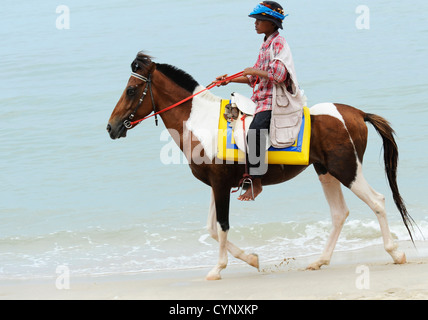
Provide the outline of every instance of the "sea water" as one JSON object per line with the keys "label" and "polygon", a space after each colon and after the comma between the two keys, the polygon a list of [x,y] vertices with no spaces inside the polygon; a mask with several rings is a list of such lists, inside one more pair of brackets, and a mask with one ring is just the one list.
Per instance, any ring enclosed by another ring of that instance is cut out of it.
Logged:
{"label": "sea water", "polygon": [[[208,235],[205,228],[210,198],[210,188],[195,179],[186,164],[163,165],[159,153],[166,142],[159,139],[165,127],[148,120],[129,133],[126,139],[112,141],[105,130],[109,117],[129,78],[130,64],[139,50],[145,50],[157,62],[172,64],[190,73],[201,85],[207,85],[218,75],[235,73],[254,65],[263,36],[255,34],[254,21],[246,16],[258,2],[240,0],[194,1],[89,1],[75,0],[33,2],[35,1],[2,1],[0,20],[1,47],[0,76],[0,279],[21,279],[54,276],[58,266],[66,266],[73,275],[125,273],[209,266],[216,263],[218,246]],[[395,2],[383,0],[365,2],[330,0],[320,2],[296,0],[282,3],[288,16],[281,31],[291,46],[300,83],[308,98],[308,106],[321,102],[342,102],[388,118],[396,132],[400,155],[398,182],[409,211],[424,234],[428,236],[428,205],[426,201],[428,164],[427,139],[428,61],[428,26],[425,15],[428,10],[427,1]],[[255,203],[241,203],[232,195],[229,239],[248,252],[258,252],[262,263],[321,253],[331,228],[329,209],[315,171],[311,167],[293,180],[277,186],[266,187]],[[379,227],[374,213],[345,187],[344,193],[351,212],[337,245],[337,250],[350,250],[382,243]],[[369,141],[364,163],[364,172],[371,185],[386,196],[386,205],[392,233],[397,240],[409,240],[386,181],[382,157],[381,140],[369,125]],[[250,97],[251,87],[233,84],[226,87],[212,89],[214,94],[226,98],[235,90]],[[241,263],[231,257],[230,263]]]}

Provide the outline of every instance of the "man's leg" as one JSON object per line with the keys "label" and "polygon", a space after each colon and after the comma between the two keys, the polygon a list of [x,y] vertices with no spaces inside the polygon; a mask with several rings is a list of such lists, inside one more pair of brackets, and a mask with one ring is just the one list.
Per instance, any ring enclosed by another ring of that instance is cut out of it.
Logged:
{"label": "man's leg", "polygon": [[[238,198],[238,200],[246,201],[253,200],[262,192],[262,186],[261,179],[267,170],[267,163],[265,162],[266,150],[266,144],[270,126],[271,115],[271,111],[263,111],[255,115],[250,127],[247,137],[247,146],[248,150],[247,161],[248,173],[253,177],[253,189],[249,188],[243,195]],[[252,197],[254,192],[254,198]]]}

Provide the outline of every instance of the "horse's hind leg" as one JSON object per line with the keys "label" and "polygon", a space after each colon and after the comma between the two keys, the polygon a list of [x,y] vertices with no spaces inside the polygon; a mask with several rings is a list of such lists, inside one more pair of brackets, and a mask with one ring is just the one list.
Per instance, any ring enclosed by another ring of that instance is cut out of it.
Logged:
{"label": "horse's hind leg", "polygon": [[227,233],[217,227],[218,223],[217,218],[215,196],[213,191],[211,195],[211,200],[207,225],[207,228],[212,238],[219,242],[220,245],[219,262],[209,273],[206,278],[209,280],[217,280],[221,279],[220,272],[226,267],[227,263],[227,254],[226,250],[230,252],[234,257],[239,259],[258,269],[259,267],[259,260],[257,254],[247,254],[242,250],[234,245],[234,244],[227,240]]}
{"label": "horse's hind leg", "polygon": [[382,235],[384,243],[384,247],[386,251],[390,254],[396,264],[401,264],[406,263],[406,257],[404,253],[397,250],[397,246],[394,242],[388,225],[385,208],[385,199],[383,195],[377,192],[369,185],[364,176],[362,172],[362,165],[358,162],[357,172],[355,180],[352,183],[350,187],[351,191],[355,194],[362,200],[374,211],[379,222]]}
{"label": "horse's hind leg", "polygon": [[330,207],[333,227],[325,248],[320,258],[315,262],[309,265],[306,269],[313,270],[318,270],[321,266],[329,264],[336,244],[345,221],[349,214],[349,210],[345,202],[342,191],[340,182],[334,177],[328,173],[326,174],[320,174],[319,179],[321,183],[327,200]]}

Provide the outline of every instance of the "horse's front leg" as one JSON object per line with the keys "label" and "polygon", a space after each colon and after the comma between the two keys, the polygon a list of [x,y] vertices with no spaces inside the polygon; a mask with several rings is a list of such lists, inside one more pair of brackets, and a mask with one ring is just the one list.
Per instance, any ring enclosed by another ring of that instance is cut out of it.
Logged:
{"label": "horse's front leg", "polygon": [[227,231],[220,230],[218,234],[219,248],[219,256],[217,265],[210,271],[206,277],[207,280],[220,280],[221,278],[221,271],[227,267],[228,260],[227,249]]}
{"label": "horse's front leg", "polygon": [[[228,260],[227,255],[228,250],[234,257],[246,262],[250,265],[258,269],[259,267],[259,260],[257,254],[245,254],[245,252],[227,240],[227,235],[229,227],[228,217],[229,213],[230,190],[229,189],[226,195],[223,191],[224,200],[217,200],[222,203],[218,206],[223,210],[226,208],[221,204],[227,202],[227,216],[222,213],[218,219],[215,193],[214,188],[212,193],[207,228],[209,230],[211,237],[219,242],[219,259],[218,263],[209,273],[206,278],[209,280],[217,280],[221,279],[220,273],[227,265]],[[220,198],[219,194],[216,199]],[[217,225],[221,226],[218,229]]]}
{"label": "horse's front leg", "polygon": [[228,260],[227,245],[227,235],[229,228],[229,214],[230,194],[230,190],[224,190],[225,188],[220,187],[214,188],[213,186],[212,193],[212,199],[210,207],[210,211],[212,211],[213,206],[216,213],[216,220],[215,224],[219,224],[219,228],[215,228],[216,234],[215,236],[211,231],[211,236],[216,239],[219,243],[219,257],[217,265],[209,272],[206,278],[208,280],[220,280],[221,278],[220,272],[227,267]]}

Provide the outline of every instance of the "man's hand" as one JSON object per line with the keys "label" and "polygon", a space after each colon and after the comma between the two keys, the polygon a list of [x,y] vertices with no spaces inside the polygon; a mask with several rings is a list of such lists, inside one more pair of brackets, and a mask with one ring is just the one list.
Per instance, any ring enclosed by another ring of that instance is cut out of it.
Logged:
{"label": "man's hand", "polygon": [[228,85],[231,81],[223,81],[227,78],[228,74],[227,74],[217,77],[215,82],[219,82],[217,83],[217,87],[224,86]]}
{"label": "man's hand", "polygon": [[[246,75],[235,78],[234,78],[231,80],[224,80],[228,78],[228,74],[226,74],[216,78],[216,80],[209,85],[217,84],[216,85],[217,87],[224,86],[225,86],[232,82],[236,83],[240,83],[249,84],[249,79],[245,76]],[[251,68],[246,68],[249,69],[253,69]]]}
{"label": "man's hand", "polygon": [[258,69],[252,68],[247,68],[243,71],[243,75],[246,76],[256,76],[266,78],[268,78],[268,73],[269,72]]}

